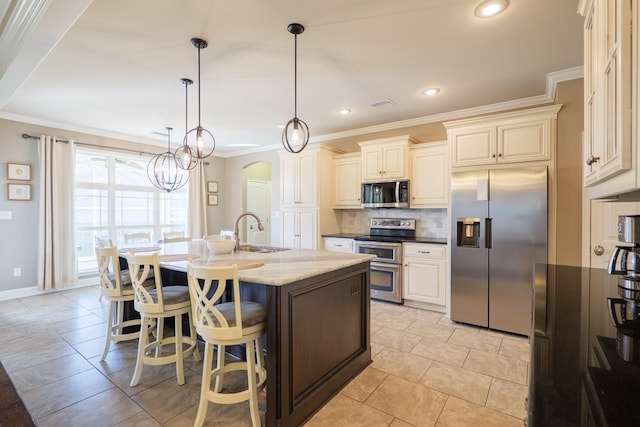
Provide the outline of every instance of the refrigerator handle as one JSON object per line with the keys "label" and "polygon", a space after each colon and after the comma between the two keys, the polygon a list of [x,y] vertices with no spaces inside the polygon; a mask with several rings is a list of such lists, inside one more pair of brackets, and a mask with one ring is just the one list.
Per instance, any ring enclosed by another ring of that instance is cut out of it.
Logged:
{"label": "refrigerator handle", "polygon": [[492,246],[492,218],[485,218],[485,248],[490,249]]}

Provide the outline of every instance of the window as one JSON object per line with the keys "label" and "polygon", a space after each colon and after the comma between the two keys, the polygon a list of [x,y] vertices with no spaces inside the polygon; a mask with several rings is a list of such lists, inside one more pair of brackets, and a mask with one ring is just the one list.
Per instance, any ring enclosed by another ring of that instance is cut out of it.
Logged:
{"label": "window", "polygon": [[78,273],[80,276],[92,274],[97,271],[94,250],[96,236],[111,239],[116,246],[124,244],[124,233],[149,233],[151,242],[162,238],[162,233],[166,231],[185,231],[187,214],[187,187],[168,193],[156,189],[149,181],[146,170],[148,159],[116,152],[109,152],[80,148],[76,150],[75,191],[75,211]]}

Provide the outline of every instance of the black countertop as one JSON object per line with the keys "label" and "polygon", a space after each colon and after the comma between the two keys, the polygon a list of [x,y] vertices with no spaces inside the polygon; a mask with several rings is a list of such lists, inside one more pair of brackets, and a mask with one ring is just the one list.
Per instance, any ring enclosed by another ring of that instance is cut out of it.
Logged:
{"label": "black countertop", "polygon": [[535,270],[535,282],[533,328],[531,336],[531,360],[529,376],[529,426],[640,426],[640,365],[626,362],[620,356],[617,349],[617,332],[609,315],[607,297],[618,298],[617,287],[617,277],[608,275],[605,270],[541,264],[537,264]]}
{"label": "black countertop", "polygon": [[[397,238],[405,242],[418,243],[443,244],[447,244],[447,238],[427,237],[423,237],[419,236],[414,238]],[[323,234],[322,237],[342,238],[355,239],[362,237],[369,237],[369,235],[366,235],[354,233],[337,233],[333,234]]]}

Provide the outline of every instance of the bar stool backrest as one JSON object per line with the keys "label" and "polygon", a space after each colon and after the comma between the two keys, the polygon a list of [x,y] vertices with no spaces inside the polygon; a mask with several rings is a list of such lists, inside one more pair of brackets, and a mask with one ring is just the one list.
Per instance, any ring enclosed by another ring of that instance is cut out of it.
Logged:
{"label": "bar stool backrest", "polygon": [[[149,313],[163,313],[164,310],[162,281],[159,266],[157,252],[141,254],[135,254],[134,250],[130,250],[126,257],[129,265],[129,269],[134,292],[134,308],[140,312]],[[151,280],[152,276],[156,286],[150,287],[143,286],[147,280]]]}
{"label": "bar stool backrest", "polygon": [[[227,340],[238,339],[242,337],[242,317],[238,275],[237,264],[229,267],[217,267],[195,266],[189,261],[188,266],[188,274],[189,290],[192,303],[192,309],[197,332],[205,339],[216,340]],[[228,284],[231,284],[233,301],[219,305],[216,304],[226,292]],[[229,313],[232,308],[234,313]],[[221,309],[226,313],[226,318]]]}

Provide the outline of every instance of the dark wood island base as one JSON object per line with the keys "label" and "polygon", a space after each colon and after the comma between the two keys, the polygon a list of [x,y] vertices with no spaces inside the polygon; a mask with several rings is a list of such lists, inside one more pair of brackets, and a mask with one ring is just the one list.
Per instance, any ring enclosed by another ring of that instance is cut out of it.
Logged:
{"label": "dark wood island base", "polygon": [[280,286],[241,282],[243,298],[265,303],[267,307],[266,354],[267,374],[267,400],[266,425],[279,427],[298,426],[310,417],[371,362],[370,330],[369,261]]}

